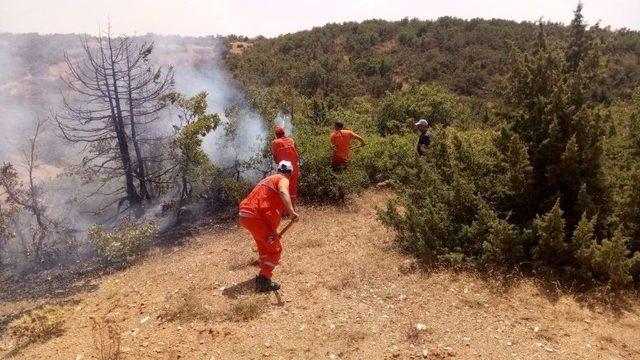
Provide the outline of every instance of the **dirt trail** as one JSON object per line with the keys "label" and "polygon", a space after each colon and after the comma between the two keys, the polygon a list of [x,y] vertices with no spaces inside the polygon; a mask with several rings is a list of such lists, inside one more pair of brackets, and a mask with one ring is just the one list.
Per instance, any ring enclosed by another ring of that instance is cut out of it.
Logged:
{"label": "dirt trail", "polygon": [[[92,336],[91,317],[109,317],[119,325],[124,359],[385,359],[389,358],[534,359],[640,359],[640,306],[638,300],[629,300],[616,310],[596,305],[587,306],[570,295],[551,291],[533,280],[501,281],[480,274],[456,273],[444,270],[429,273],[416,269],[413,262],[394,247],[393,235],[377,221],[375,207],[384,203],[387,194],[370,191],[344,209],[302,207],[302,223],[293,227],[285,237],[282,262],[274,276],[282,285],[280,305],[274,295],[253,295],[241,284],[256,274],[255,257],[249,235],[235,226],[194,237],[185,246],[155,251],[141,263],[121,272],[96,279],[77,294],[69,296],[68,315],[64,334],[43,344],[31,344],[11,357],[27,359],[95,359],[97,355]],[[31,301],[0,302],[0,320],[36,304]],[[173,310],[179,316],[187,314],[189,307],[201,319],[165,321],[167,310]],[[185,299],[183,308],[174,304],[180,296]],[[0,348],[0,358],[8,352]]]}

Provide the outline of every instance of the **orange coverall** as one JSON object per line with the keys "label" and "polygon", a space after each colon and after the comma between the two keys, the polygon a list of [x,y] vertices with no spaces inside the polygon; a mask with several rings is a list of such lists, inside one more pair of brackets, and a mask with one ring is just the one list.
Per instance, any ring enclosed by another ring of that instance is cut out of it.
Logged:
{"label": "orange coverall", "polygon": [[284,160],[292,162],[293,167],[293,171],[290,177],[290,194],[292,202],[295,208],[297,201],[297,196],[298,180],[300,175],[299,158],[298,153],[296,149],[294,140],[291,137],[284,136],[275,139],[272,143],[272,154],[276,163],[278,163]]}
{"label": "orange coverall", "polygon": [[350,146],[351,140],[355,139],[357,135],[353,132],[349,130],[337,130],[332,133],[330,139],[331,143],[334,147],[333,155],[331,161],[333,168],[342,168],[346,167],[350,153]]}
{"label": "orange coverall", "polygon": [[240,204],[239,219],[241,226],[250,232],[257,245],[259,256],[260,275],[265,277],[271,279],[274,269],[279,261],[282,249],[280,239],[278,235],[277,230],[280,224],[282,214],[287,211],[279,193],[278,184],[285,176],[281,174],[276,174],[263,179]]}

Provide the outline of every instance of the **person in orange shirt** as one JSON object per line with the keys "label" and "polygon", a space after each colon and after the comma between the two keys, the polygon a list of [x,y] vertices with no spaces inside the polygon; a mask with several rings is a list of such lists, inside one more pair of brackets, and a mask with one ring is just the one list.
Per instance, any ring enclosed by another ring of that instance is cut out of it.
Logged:
{"label": "person in orange shirt", "polygon": [[293,167],[293,171],[290,177],[290,195],[294,208],[297,204],[297,196],[298,180],[300,175],[299,156],[293,139],[285,135],[285,130],[283,126],[276,126],[275,133],[276,138],[272,143],[272,153],[274,161],[278,164],[282,161],[288,161],[292,163]]}
{"label": "person in orange shirt", "polygon": [[239,204],[239,222],[241,226],[250,232],[257,245],[259,256],[258,262],[260,269],[259,273],[256,277],[256,291],[261,292],[274,291],[279,289],[280,285],[271,280],[274,269],[279,261],[282,249],[280,238],[277,231],[283,214],[287,213],[295,223],[300,217],[295,211],[289,193],[290,182],[289,180],[293,171],[293,165],[288,161],[281,161],[278,165],[276,174],[267,177],[258,183],[247,197]]}
{"label": "person in orange shirt", "polygon": [[334,171],[339,171],[343,170],[347,167],[350,151],[351,142],[354,138],[360,142],[361,146],[365,145],[365,140],[352,131],[344,129],[344,124],[340,121],[336,121],[334,125],[335,130],[331,135],[330,140],[334,150],[331,161]]}

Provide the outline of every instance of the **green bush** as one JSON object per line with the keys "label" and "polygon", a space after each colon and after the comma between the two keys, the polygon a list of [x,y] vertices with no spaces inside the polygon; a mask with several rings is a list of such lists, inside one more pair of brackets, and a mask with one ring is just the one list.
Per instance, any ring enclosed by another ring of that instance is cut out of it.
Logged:
{"label": "green bush", "polygon": [[360,165],[352,160],[349,167],[344,172],[336,173],[331,169],[331,157],[332,151],[329,140],[330,131],[325,134],[319,135],[296,134],[296,138],[299,148],[301,159],[301,175],[298,192],[301,198],[305,201],[325,203],[333,203],[345,201],[347,195],[359,194],[367,184],[367,176]]}
{"label": "green bush", "polygon": [[[452,127],[445,129],[435,129],[438,139],[429,156],[400,166],[406,167],[403,181],[397,188],[399,196],[388,203],[386,208],[379,213],[384,224],[396,230],[397,238],[406,250],[429,263],[442,262],[453,265],[465,263],[472,264],[510,266],[526,261],[541,269],[563,270],[560,274],[579,276],[581,280],[610,283],[614,287],[625,287],[640,275],[640,252],[634,252],[626,228],[621,227],[609,238],[598,239],[597,218],[589,206],[585,206],[582,218],[574,228],[569,227],[559,198],[544,214],[531,216],[528,220],[513,216],[514,210],[526,212],[517,207],[528,204],[517,197],[527,195],[523,174],[529,173],[530,169],[518,143],[513,137],[504,140],[504,132],[461,131]],[[509,149],[515,149],[508,159],[498,148],[505,143]]]}
{"label": "green bush", "polygon": [[432,125],[441,125],[445,126],[457,123],[470,116],[470,111],[460,98],[443,87],[435,85],[425,85],[414,83],[404,89],[387,94],[382,100],[377,115],[378,130],[381,135],[385,135],[405,133],[411,130],[415,121],[421,118],[428,119]]}
{"label": "green bush", "polygon": [[252,182],[243,178],[230,177],[222,173],[220,173],[214,176],[208,188],[208,193],[206,197],[216,210],[218,210],[230,207],[237,207],[242,200],[250,193],[254,186]]}
{"label": "green bush", "polygon": [[88,236],[95,248],[96,254],[103,264],[109,266],[124,267],[132,262],[140,256],[151,242],[158,231],[158,225],[154,222],[137,222],[129,218],[124,218],[117,229],[110,231],[96,225],[91,226],[88,230]]}
{"label": "green bush", "polygon": [[397,179],[401,180],[407,177],[407,169],[418,160],[415,148],[417,140],[417,136],[404,136],[394,135],[387,137],[381,137],[378,135],[366,135],[367,146],[357,149],[354,153],[353,162],[363,170],[367,175],[369,182],[373,184],[392,179]]}

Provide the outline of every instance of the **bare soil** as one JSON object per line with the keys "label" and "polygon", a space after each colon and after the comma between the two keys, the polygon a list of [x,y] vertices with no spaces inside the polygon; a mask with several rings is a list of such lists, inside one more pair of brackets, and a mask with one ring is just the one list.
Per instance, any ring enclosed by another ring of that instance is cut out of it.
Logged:
{"label": "bare soil", "polygon": [[[120,272],[64,283],[64,277],[50,276],[51,284],[39,284],[49,291],[10,288],[1,284],[0,321],[0,358],[31,359],[98,359],[99,347],[119,342],[122,359],[389,359],[394,358],[407,359],[640,359],[640,301],[633,295],[609,295],[604,299],[595,295],[569,293],[541,280],[448,270],[421,269],[413,259],[396,248],[393,234],[377,221],[376,206],[381,206],[389,195],[378,191],[369,192],[345,207],[301,207],[302,220],[285,235],[282,261],[274,277],[283,284],[279,294],[255,295],[251,290],[256,256],[250,236],[234,224],[213,229],[192,237],[185,245],[155,250],[140,263]],[[30,309],[46,303],[62,303],[67,312],[64,334],[47,341],[16,348],[5,327],[10,320]]]}

